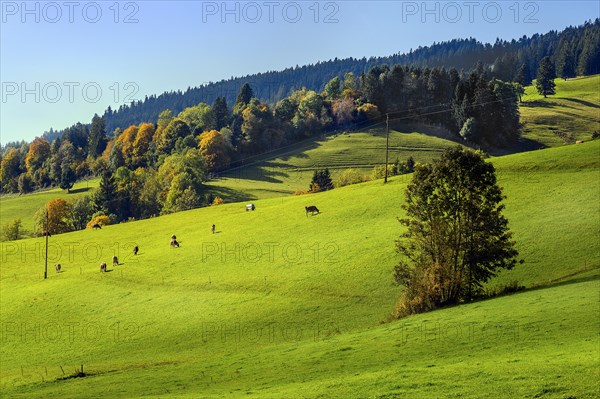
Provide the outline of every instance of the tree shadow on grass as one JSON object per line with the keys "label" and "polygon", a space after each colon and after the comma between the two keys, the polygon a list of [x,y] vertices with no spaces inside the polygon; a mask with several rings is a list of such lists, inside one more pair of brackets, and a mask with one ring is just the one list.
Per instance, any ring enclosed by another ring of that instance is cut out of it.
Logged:
{"label": "tree shadow on grass", "polygon": [[547,148],[546,144],[527,138],[521,138],[517,144],[508,148],[503,149],[501,148],[490,150],[489,154],[493,156],[501,156],[506,155],[523,152],[527,152]]}
{"label": "tree shadow on grass", "polygon": [[531,101],[527,101],[520,103],[521,108],[522,107],[533,108],[553,108],[560,105],[554,102],[548,101],[537,100],[533,100]]}
{"label": "tree shadow on grass", "polygon": [[258,198],[255,196],[244,192],[232,189],[227,187],[217,186],[212,186],[208,186],[207,191],[214,195],[222,198],[228,202],[244,202],[254,200]]}
{"label": "tree shadow on grass", "polygon": [[600,105],[587,101],[579,99],[563,97],[561,99],[574,102],[582,105],[594,108],[600,108]]}
{"label": "tree shadow on grass", "polygon": [[92,188],[86,187],[81,187],[83,188],[71,189],[69,192],[69,194],[74,194],[86,192],[90,190]]}
{"label": "tree shadow on grass", "polygon": [[226,178],[235,180],[258,181],[269,183],[282,183],[284,179],[289,178],[291,173],[297,172],[298,168],[288,164],[265,161],[258,165],[246,167],[241,167],[231,171],[220,174],[214,181],[218,181],[219,178]]}
{"label": "tree shadow on grass", "polygon": [[[595,281],[600,280],[600,275],[597,268],[595,269],[587,269],[578,271],[565,276],[550,280],[546,283],[540,283],[534,286],[526,288],[524,291],[533,291],[562,286],[579,283]],[[595,271],[595,273],[591,275],[577,277],[577,275],[591,272]]]}

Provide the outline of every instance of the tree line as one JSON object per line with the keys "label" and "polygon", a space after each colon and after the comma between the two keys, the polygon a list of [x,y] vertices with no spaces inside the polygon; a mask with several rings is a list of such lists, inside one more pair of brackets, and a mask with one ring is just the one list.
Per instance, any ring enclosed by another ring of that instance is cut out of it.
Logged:
{"label": "tree line", "polygon": [[68,128],[51,142],[44,137],[38,137],[31,142],[7,146],[2,153],[0,179],[2,192],[26,192],[54,185],[69,190],[76,180],[88,176],[100,176],[108,172],[115,174],[122,167],[132,172],[140,169],[157,171],[176,156],[198,158],[194,163],[204,177],[223,170],[246,157],[335,130],[355,128],[381,122],[386,112],[391,117],[436,123],[462,136],[466,140],[484,147],[513,145],[520,135],[517,85],[492,78],[489,70],[480,63],[469,74],[461,74],[455,69],[378,65],[359,77],[348,71],[342,79],[335,77],[326,84],[322,92],[301,88],[272,106],[257,98],[252,87],[247,83],[240,88],[232,108],[224,97],[218,97],[211,105],[201,102],[176,114],[170,109],[163,110],[156,120],[116,129],[112,138],[107,133],[105,118],[94,114],[90,126],[78,123]]}
{"label": "tree line", "polygon": [[[344,74],[351,72],[358,77],[377,66],[398,64],[424,68],[444,67],[467,71],[480,61],[493,77],[505,81],[517,81],[523,85],[530,84],[542,59],[548,56],[556,67],[558,77],[568,78],[577,75],[588,75],[600,73],[600,20],[596,19],[575,27],[569,27],[560,32],[555,31],[507,41],[498,39],[492,44],[484,44],[472,38],[446,41],[385,57],[335,59],[302,66],[297,66],[279,71],[272,71],[207,83],[184,90],[169,91],[125,104],[116,109],[108,108],[103,114],[107,130],[110,134],[118,127],[123,129],[128,126],[156,120],[159,114],[165,109],[170,109],[176,114],[201,102],[211,103],[218,97],[225,97],[228,104],[234,104],[237,93],[244,83],[249,83],[255,90],[256,97],[272,106],[292,93],[303,88],[320,92],[330,80],[336,77],[343,78]],[[52,130],[47,133],[49,142],[59,135],[61,131]]]}

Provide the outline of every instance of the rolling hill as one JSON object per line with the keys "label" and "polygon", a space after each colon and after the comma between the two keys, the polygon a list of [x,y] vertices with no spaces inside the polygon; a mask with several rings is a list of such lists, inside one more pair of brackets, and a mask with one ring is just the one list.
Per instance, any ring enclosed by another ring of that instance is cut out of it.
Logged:
{"label": "rolling hill", "polygon": [[524,126],[523,133],[524,138],[535,142],[544,147],[551,147],[563,145],[567,143],[573,143],[577,140],[589,140],[593,132],[600,132],[600,75],[594,75],[566,80],[556,79],[556,94],[546,98],[538,94],[534,86],[527,86],[520,106],[521,120]]}
{"label": "rolling hill", "polygon": [[[385,163],[385,126],[379,124],[363,131],[338,134],[309,139],[277,150],[246,159],[243,165],[232,168],[207,183],[209,190],[229,202],[244,201],[284,196],[307,189],[315,169],[329,167],[334,178],[343,170],[353,167],[368,177],[373,167]],[[557,94],[545,99],[536,93],[534,86],[528,86],[520,108],[523,127],[523,144],[502,153],[511,153],[541,148],[562,146],[580,140],[589,141],[593,132],[600,131],[600,75],[595,75],[566,80],[556,79]],[[456,144],[456,140],[443,130],[433,126],[391,121],[389,161],[404,161],[411,155],[417,162],[428,162],[449,146]],[[33,214],[53,197],[74,198],[97,186],[98,180],[76,183],[72,195],[58,189],[42,191],[27,196],[9,195],[0,195],[0,228],[13,219],[21,218],[25,229],[29,231],[33,230]]]}
{"label": "rolling hill", "polygon": [[[385,125],[378,124],[367,131],[341,134],[305,141],[274,152],[248,159],[245,165],[230,169],[208,184],[215,193],[229,200],[238,201],[288,195],[299,189],[307,190],[315,168],[329,167],[334,177],[342,170],[355,167],[368,176],[375,165],[385,164]],[[514,148],[497,152],[505,154],[542,148],[562,146],[580,140],[589,141],[593,132],[600,131],[600,75],[566,80],[556,79],[556,94],[545,99],[536,93],[534,86],[528,86],[520,108],[523,131],[523,142]],[[438,156],[443,149],[456,144],[456,139],[441,129],[421,124],[405,124],[402,120],[391,123],[389,163],[399,158],[403,162],[411,155],[417,162],[427,162]]]}
{"label": "rolling hill", "polygon": [[26,234],[32,233],[34,229],[34,216],[37,211],[48,203],[51,199],[58,198],[63,198],[67,200],[75,199],[90,193],[93,189],[99,185],[100,179],[95,178],[93,179],[80,181],[75,184],[69,193],[59,188],[54,188],[46,190],[42,190],[32,193],[24,195],[14,194],[4,194],[0,196],[0,229],[3,229],[5,224],[13,220],[21,218],[22,226]]}
{"label": "rolling hill", "polygon": [[[299,398],[475,398],[502,397],[592,398],[597,396],[598,341],[599,245],[600,141],[492,158],[507,197],[506,213],[525,263],[489,282],[491,288],[516,280],[530,288],[524,292],[392,321],[389,316],[401,289],[392,283],[391,270],[397,259],[393,243],[402,230],[397,220],[409,175],[393,177],[386,186],[380,180],[305,196],[257,200],[255,212],[246,212],[243,203],[224,204],[91,231],[75,232],[51,237],[50,262],[61,262],[64,272],[43,279],[42,238],[1,244],[0,313],[2,328],[0,382],[3,397],[218,398],[224,397]],[[108,260],[116,253],[123,263],[102,274],[98,272],[98,262]],[[317,204],[323,213],[307,218],[302,207]],[[181,248],[168,248],[170,234],[177,234]],[[130,252],[134,244],[140,245],[140,254],[134,257]],[[211,224],[216,223],[216,234],[209,233]]]}

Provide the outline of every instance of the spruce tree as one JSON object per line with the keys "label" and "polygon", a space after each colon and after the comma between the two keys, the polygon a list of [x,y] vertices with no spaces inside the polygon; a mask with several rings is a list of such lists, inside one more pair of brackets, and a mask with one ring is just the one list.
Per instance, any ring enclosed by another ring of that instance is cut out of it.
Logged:
{"label": "spruce tree", "polygon": [[88,148],[87,148],[89,156],[95,158],[103,152],[106,147],[106,134],[104,118],[99,116],[96,113],[92,119],[92,123],[88,138]]}
{"label": "spruce tree", "polygon": [[217,97],[214,101],[212,107],[215,119],[215,129],[220,131],[224,127],[226,127],[229,123],[229,112],[227,106],[227,102],[225,97]]}
{"label": "spruce tree", "polygon": [[313,177],[310,184],[309,189],[312,192],[328,191],[334,188],[329,169],[327,168],[323,170],[315,170]]}
{"label": "spruce tree", "polygon": [[117,196],[117,186],[113,174],[109,172],[105,172],[102,177],[98,188],[94,196],[95,208],[100,211],[103,211],[106,215],[113,214],[117,214],[119,206]]}
{"label": "spruce tree", "polygon": [[248,83],[245,83],[240,89],[236,98],[235,108],[242,107],[245,105],[249,104],[250,100],[254,97],[254,94],[252,89]]}
{"label": "spruce tree", "polygon": [[538,68],[536,82],[536,88],[539,94],[543,94],[545,99],[549,95],[555,94],[555,84],[554,80],[556,76],[554,65],[548,56],[547,56],[542,59]]}

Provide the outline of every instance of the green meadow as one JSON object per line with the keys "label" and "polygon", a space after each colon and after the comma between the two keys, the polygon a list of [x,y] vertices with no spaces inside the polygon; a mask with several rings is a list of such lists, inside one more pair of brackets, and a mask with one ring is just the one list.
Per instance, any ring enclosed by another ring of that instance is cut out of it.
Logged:
{"label": "green meadow", "polygon": [[594,75],[565,80],[556,78],[556,94],[545,98],[537,93],[535,86],[529,86],[525,88],[525,94],[520,105],[521,121],[524,125],[523,132],[523,137],[534,142],[533,147],[553,147],[575,142],[577,140],[590,140],[593,132],[600,131],[600,75]]}
{"label": "green meadow", "polygon": [[[395,176],[385,185],[379,180],[310,195],[266,198],[270,187],[263,179],[256,183],[256,211],[246,212],[244,203],[232,203],[107,227],[97,231],[80,231],[50,237],[50,265],[60,262],[64,270],[43,280],[44,254],[42,238],[1,243],[0,295],[0,386],[3,398],[87,397],[104,398],[405,398],[597,398],[599,357],[599,259],[600,140],[585,143],[491,158],[506,196],[506,213],[524,263],[488,282],[491,289],[515,280],[527,287],[525,291],[393,321],[390,316],[401,289],[393,283],[392,269],[399,259],[393,243],[403,230],[395,218],[404,216],[401,206],[410,175]],[[402,147],[404,138],[424,140],[440,149],[450,142],[413,133],[394,133],[395,146]],[[291,153],[287,161],[293,166],[328,158],[315,150],[307,159]],[[367,164],[373,156],[351,155],[335,162],[344,167],[350,163]],[[322,141],[321,147],[354,140],[368,142],[367,134]],[[321,214],[305,216],[305,205],[317,205]],[[170,235],[176,234],[181,247],[169,248]],[[426,160],[438,151],[424,150],[417,160]],[[109,273],[99,273],[100,261],[109,263]],[[118,255],[122,264],[111,266],[111,256]],[[134,244],[141,248],[137,257],[131,253]],[[246,191],[244,186],[231,186],[230,190]]]}
{"label": "green meadow", "polygon": [[[251,159],[243,166],[232,169],[207,184],[215,194],[241,201],[259,198],[268,198],[292,194],[297,190],[308,190],[314,170],[328,167],[334,180],[342,171],[350,168],[359,170],[364,176],[370,177],[373,167],[385,164],[386,130],[379,126],[368,131],[338,134],[315,140],[309,140],[255,159]],[[457,143],[431,134],[436,130],[425,126],[399,126],[390,130],[389,141],[389,164],[398,159],[404,163],[411,155],[416,162],[428,162],[440,155],[443,150]]]}
{"label": "green meadow", "polygon": [[46,205],[51,199],[58,198],[63,198],[67,200],[73,200],[90,193],[92,189],[99,185],[99,179],[92,179],[90,180],[80,181],[75,184],[69,193],[59,188],[55,188],[47,190],[41,190],[37,192],[25,195],[13,194],[4,194],[0,196],[0,229],[3,229],[7,223],[20,218],[26,234],[31,234],[34,229],[34,215],[38,210]]}
{"label": "green meadow", "polygon": [[[380,124],[366,131],[332,135],[318,139],[311,139],[263,155],[248,159],[243,166],[233,168],[207,184],[212,192],[230,201],[242,201],[290,195],[297,190],[307,190],[315,169],[329,167],[334,179],[344,170],[350,168],[357,169],[366,176],[370,176],[373,167],[384,164],[386,143],[385,125]],[[521,118],[523,125],[523,143],[508,150],[497,151],[496,155],[571,144],[578,140],[589,141],[593,132],[600,131],[600,75],[596,75],[566,80],[556,79],[556,94],[545,98],[536,92],[535,86],[528,86],[520,106]],[[456,139],[451,137],[441,129],[425,125],[403,124],[400,120],[390,123],[389,162],[404,161],[411,155],[416,162],[427,162],[438,156],[445,148],[456,144]]]}
{"label": "green meadow", "polygon": [[[344,170],[350,168],[357,169],[365,176],[370,176],[374,167],[385,163],[385,125],[379,124],[365,131],[340,133],[315,139],[310,139],[254,157],[247,158],[243,165],[234,167],[206,183],[213,195],[221,196],[227,202],[247,201],[259,199],[287,196],[298,190],[307,190],[315,169],[329,167],[334,179]],[[556,79],[556,94],[547,98],[537,94],[534,86],[528,86],[520,106],[524,143],[503,153],[560,146],[580,140],[588,141],[594,131],[600,130],[600,75],[596,75],[566,80]],[[439,128],[419,124],[409,124],[392,120],[389,144],[389,162],[404,161],[411,155],[416,162],[427,162],[438,156],[446,148],[457,143]],[[0,218],[3,224],[20,217],[26,230],[33,230],[33,213],[54,197],[73,198],[98,185],[99,180],[77,183],[71,195],[60,189],[48,190],[25,196],[11,195],[0,196]]]}

